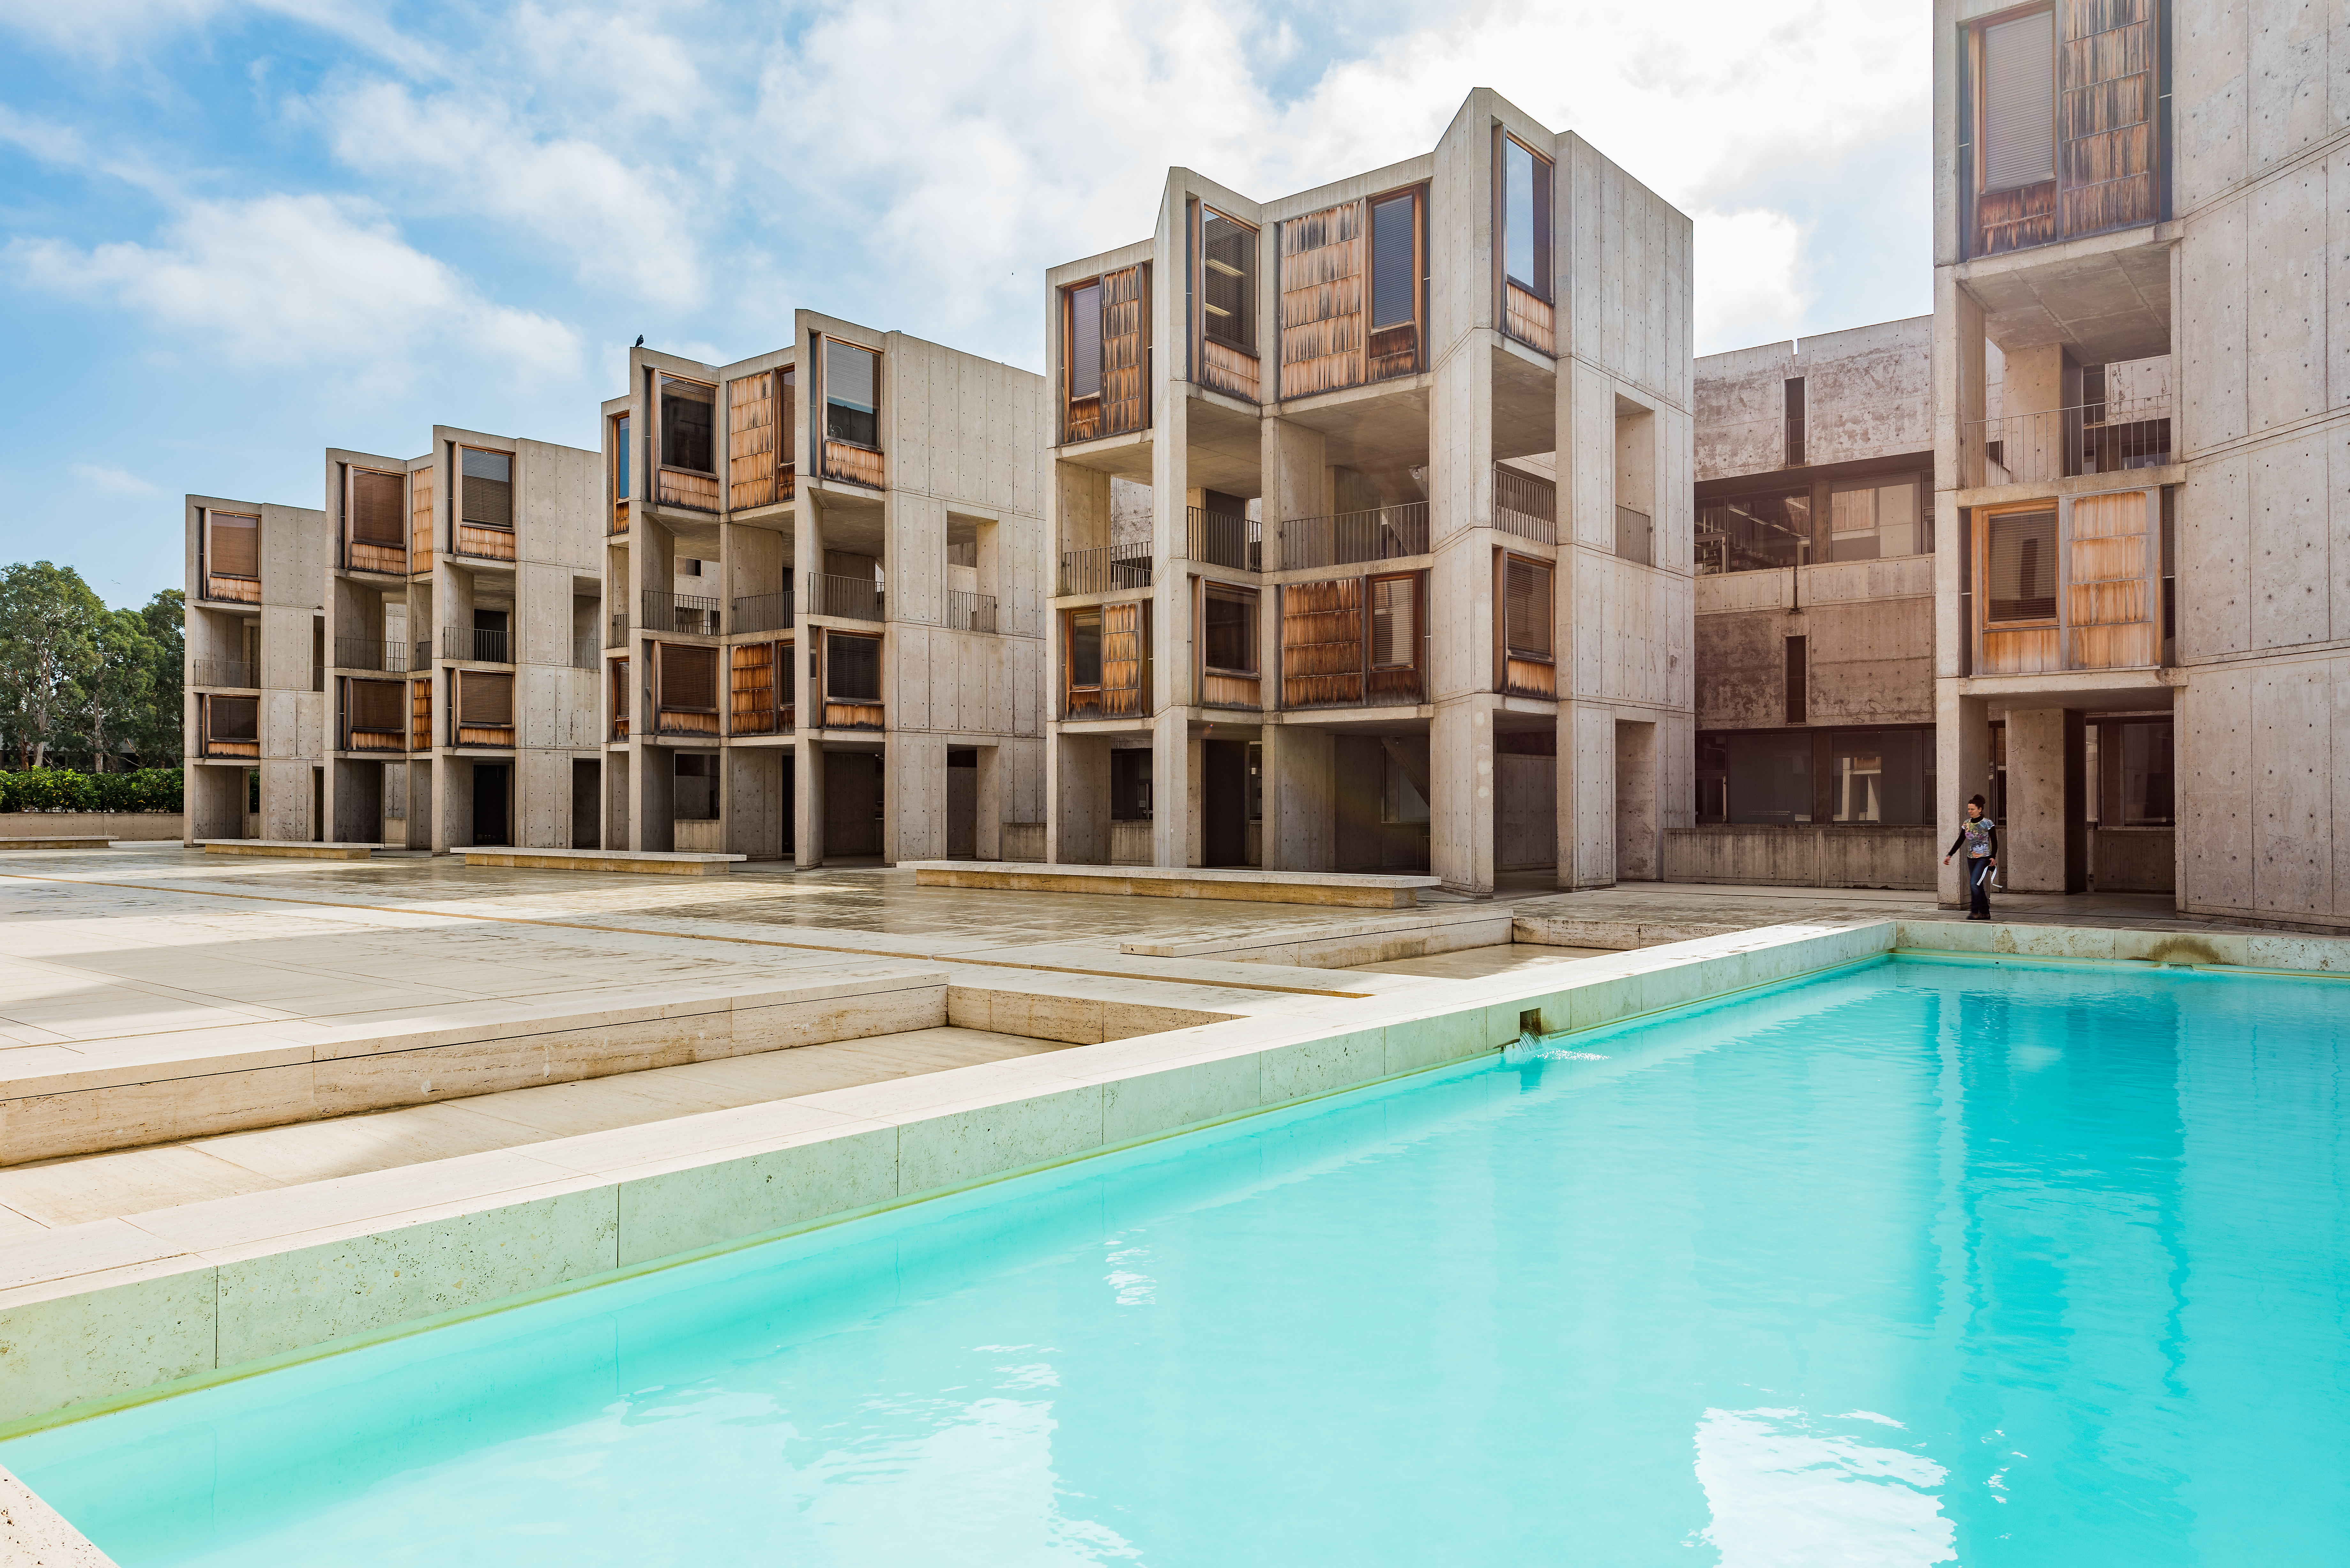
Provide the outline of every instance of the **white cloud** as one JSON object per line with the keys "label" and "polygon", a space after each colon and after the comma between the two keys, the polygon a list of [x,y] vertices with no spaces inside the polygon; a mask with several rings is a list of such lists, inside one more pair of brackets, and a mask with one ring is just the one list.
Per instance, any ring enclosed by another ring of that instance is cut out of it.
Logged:
{"label": "white cloud", "polygon": [[1812,299],[1804,269],[1804,227],[1783,213],[1759,209],[1726,213],[1703,211],[1694,215],[1696,335],[1698,355],[1773,341],[1797,334]]}
{"label": "white cloud", "polygon": [[252,11],[302,23],[357,43],[380,57],[417,70],[431,70],[433,53],[406,38],[382,16],[383,7],[364,3],[344,4],[337,0],[83,0],[63,6],[51,0],[0,0],[0,26],[61,54],[107,63],[150,55],[182,34],[231,12]]}
{"label": "white cloud", "polygon": [[575,373],[580,358],[577,334],[562,321],[485,301],[453,268],[413,248],[369,205],[325,196],[279,194],[244,201],[193,202],[170,222],[161,244],[106,244],[87,251],[53,240],[16,240],[4,254],[26,282],[57,294],[109,299],[243,366],[336,368],[353,379],[398,379],[422,348],[454,349],[468,362],[503,366],[522,381]]}
{"label": "white cloud", "polygon": [[119,467],[89,463],[70,464],[68,472],[89,487],[107,493],[139,495],[159,493],[157,486]]}

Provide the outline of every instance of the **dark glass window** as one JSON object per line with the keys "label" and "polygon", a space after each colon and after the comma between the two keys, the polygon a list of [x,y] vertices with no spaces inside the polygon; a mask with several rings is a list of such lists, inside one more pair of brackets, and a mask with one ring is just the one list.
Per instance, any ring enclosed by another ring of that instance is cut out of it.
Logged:
{"label": "dark glass window", "polygon": [[1212,670],[1253,674],[1256,670],[1256,604],[1254,595],[1212,590],[1206,596],[1204,656],[1206,666]]}
{"label": "dark glass window", "polygon": [[1808,565],[1813,526],[1809,485],[1709,501],[1699,504],[1695,543],[1695,565],[1698,575],[1711,575]]}
{"label": "dark glass window", "polygon": [[1987,549],[1990,583],[1987,619],[1995,622],[2054,618],[2056,612],[2056,512],[2048,510],[1996,514],[1990,519]]}
{"label": "dark glass window", "polygon": [[1807,823],[1813,820],[1813,775],[1814,736],[1810,731],[1727,732],[1717,736],[1726,795],[1721,820],[1742,824]]}
{"label": "dark glass window", "polygon": [[1246,352],[1254,352],[1254,231],[1211,210],[1202,211],[1201,291],[1204,336]]}
{"label": "dark glass window", "polygon": [[1505,274],[1511,282],[1543,299],[1550,299],[1550,233],[1553,171],[1551,162],[1506,135],[1502,139],[1503,192],[1503,245]]}
{"label": "dark glass window", "polygon": [[461,451],[462,521],[468,524],[502,528],[513,527],[511,454],[463,447]]}
{"label": "dark glass window", "polygon": [[2126,723],[2121,726],[2122,826],[2171,826],[2175,816],[2173,748],[2173,722],[2167,721]]}
{"label": "dark glass window", "polygon": [[837,701],[868,702],[880,701],[880,643],[878,638],[827,633],[827,697]]}
{"label": "dark glass window", "polygon": [[1831,821],[1913,826],[1935,821],[1936,733],[1930,727],[1887,731],[1836,731],[1831,734]]}
{"label": "dark glass window", "polygon": [[1099,397],[1102,388],[1101,288],[1097,281],[1069,290],[1069,319],[1066,354],[1070,398],[1075,399]]}
{"label": "dark glass window", "polygon": [[1148,821],[1151,819],[1151,751],[1147,748],[1128,748],[1111,751],[1111,816],[1114,821]]}
{"label": "dark glass window", "polygon": [[620,414],[614,419],[614,454],[613,473],[615,500],[625,500],[632,494],[631,457],[629,447],[631,422],[629,414]]}
{"label": "dark glass window", "polygon": [[878,448],[878,353],[828,338],[825,340],[826,432],[828,439],[869,448]]}
{"label": "dark glass window", "polygon": [[1102,617],[1098,611],[1075,614],[1070,622],[1069,683],[1073,688],[1097,688],[1102,683]]}
{"label": "dark glass window", "polygon": [[1373,309],[1371,326],[1374,330],[1411,324],[1415,320],[1419,281],[1416,275],[1416,201],[1409,192],[1375,202],[1371,207]]}
{"label": "dark glass window", "polygon": [[718,818],[717,757],[705,753],[679,753],[675,755],[674,774],[673,816],[674,820],[705,821]]}
{"label": "dark glass window", "polygon": [[713,423],[714,420],[714,389],[699,383],[664,376],[660,389],[662,428],[662,464],[674,468],[705,473],[714,472]]}

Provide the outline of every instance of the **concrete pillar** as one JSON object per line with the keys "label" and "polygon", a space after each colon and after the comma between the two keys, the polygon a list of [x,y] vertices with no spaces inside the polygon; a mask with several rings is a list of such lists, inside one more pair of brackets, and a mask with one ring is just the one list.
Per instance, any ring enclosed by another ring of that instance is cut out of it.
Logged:
{"label": "concrete pillar", "polygon": [[1658,803],[1658,726],[1653,722],[1618,721],[1614,724],[1615,839],[1615,874],[1617,881],[1659,879],[1661,861]]}
{"label": "concrete pillar", "polygon": [[1335,750],[1331,732],[1305,724],[1268,724],[1263,731],[1263,863],[1266,869],[1324,872],[1336,870]]}
{"label": "concrete pillar", "polygon": [[1964,802],[1978,793],[1991,800],[1991,729],[1987,700],[1961,695],[1956,680],[1938,681],[1937,733],[1937,792],[1935,857],[1938,868],[1938,902],[1944,908],[1963,908],[1969,901],[1964,867],[1956,860],[1943,867],[1939,863],[1964,816]]}
{"label": "concrete pillar", "polygon": [[940,859],[947,857],[947,739],[941,734],[892,731],[884,757],[884,857],[888,861]]}
{"label": "concrete pillar", "polygon": [[[1002,859],[1002,829],[1004,807],[1010,793],[1005,776],[1010,768],[1000,746],[982,746],[977,749],[974,857],[984,861]],[[988,558],[987,545],[983,542],[982,558],[983,566]],[[992,528],[983,532],[983,542],[995,532]]]}
{"label": "concrete pillar", "polygon": [[1482,692],[1438,704],[1430,732],[1430,872],[1450,890],[1474,895],[1490,894],[1494,886],[1494,836],[1496,807],[1493,715],[1501,699]]}
{"label": "concrete pillar", "polygon": [[[824,855],[824,765],[822,742],[803,735],[794,742],[793,856],[795,867],[804,869],[822,866]],[[804,677],[806,661],[803,657],[798,662]],[[799,711],[804,716],[811,711],[804,705]]]}
{"label": "concrete pillar", "polygon": [[1326,439],[1321,432],[1278,418],[1265,418],[1261,423],[1263,537],[1263,566],[1267,573],[1286,569],[1288,564],[1281,554],[1280,524],[1286,519],[1324,516],[1335,510],[1329,494],[1330,483]]}
{"label": "concrete pillar", "polygon": [[2086,888],[2086,843],[2083,716],[2064,709],[2010,710],[2007,718],[2007,795],[2009,820],[2001,824],[2002,886],[2016,892],[2079,892]]}
{"label": "concrete pillar", "polygon": [[1109,852],[1109,815],[1110,744],[1108,736],[1063,733],[1052,738],[1046,752],[1046,840],[1045,852],[1047,861],[1063,864],[1107,865]]}

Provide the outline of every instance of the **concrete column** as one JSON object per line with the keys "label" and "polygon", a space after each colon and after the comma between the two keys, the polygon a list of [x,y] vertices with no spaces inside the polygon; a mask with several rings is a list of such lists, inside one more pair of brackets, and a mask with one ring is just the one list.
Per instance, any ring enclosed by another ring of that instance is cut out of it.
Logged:
{"label": "concrete column", "polygon": [[1190,400],[1181,383],[1161,382],[1155,410],[1152,487],[1154,579],[1151,607],[1153,749],[1153,865],[1182,867],[1195,863],[1191,818],[1195,779],[1188,740],[1188,711],[1198,700],[1193,679],[1192,589],[1187,513],[1191,493],[1188,464]]}
{"label": "concrete column", "polygon": [[1484,692],[1438,704],[1430,727],[1430,871],[1448,890],[1475,895],[1490,894],[1493,888],[1496,803],[1493,714],[1501,700]]}
{"label": "concrete column", "polygon": [[2086,848],[2083,715],[2061,709],[2011,711],[2007,716],[2007,792],[2009,820],[2001,825],[2002,884],[2017,892],[2078,892],[2086,888]]}
{"label": "concrete column", "polygon": [[1110,743],[1107,736],[1055,734],[1046,749],[1046,859],[1055,864],[1107,864],[1109,851],[1109,809]]}
{"label": "concrete column", "polygon": [[[1008,765],[1000,745],[977,747],[975,832],[974,857],[983,861],[1002,859],[1002,828],[1007,788],[1004,775]],[[986,545],[983,545],[983,564],[989,558]],[[983,533],[983,540],[995,532],[992,528]]]}
{"label": "concrete column", "polygon": [[1261,421],[1263,535],[1263,566],[1267,573],[1286,569],[1289,565],[1281,554],[1280,525],[1284,519],[1323,516],[1333,512],[1326,439],[1321,432],[1274,417]]}
{"label": "concrete column", "polygon": [[889,861],[945,858],[947,852],[947,740],[943,735],[897,731],[890,733],[884,755],[884,857]]}
{"label": "concrete column", "polygon": [[1336,870],[1335,750],[1331,732],[1303,724],[1269,724],[1263,728],[1262,860],[1265,869],[1323,872]]}
{"label": "concrete column", "polygon": [[794,742],[794,787],[793,797],[794,865],[803,869],[822,866],[824,856],[824,762],[822,742],[802,736]]}
{"label": "concrete column", "polygon": [[1964,867],[1954,859],[1950,867],[1939,866],[1942,855],[1964,817],[1964,802],[1978,793],[1991,800],[1991,729],[1987,700],[1960,695],[1957,681],[1945,680],[1937,683],[1937,794],[1935,856],[1938,870],[1938,902],[1944,908],[1963,908],[1969,901]]}

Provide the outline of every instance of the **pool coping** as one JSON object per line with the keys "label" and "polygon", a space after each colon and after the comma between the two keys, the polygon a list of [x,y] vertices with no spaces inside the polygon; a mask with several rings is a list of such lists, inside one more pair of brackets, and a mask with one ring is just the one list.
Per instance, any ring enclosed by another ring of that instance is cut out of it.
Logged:
{"label": "pool coping", "polygon": [[[1779,925],[1438,986],[1414,996],[1343,997],[1283,1014],[1233,1018],[1048,1055],[1019,1058],[69,1227],[0,1256],[0,1438],[458,1321],[1497,1053],[1530,1024],[1552,1034],[1610,1026],[1911,950],[1981,958],[2158,961],[2184,954],[2178,933],[1874,920]],[[2350,940],[2262,935],[2196,942],[2199,959],[2303,974],[2350,975]]]}

